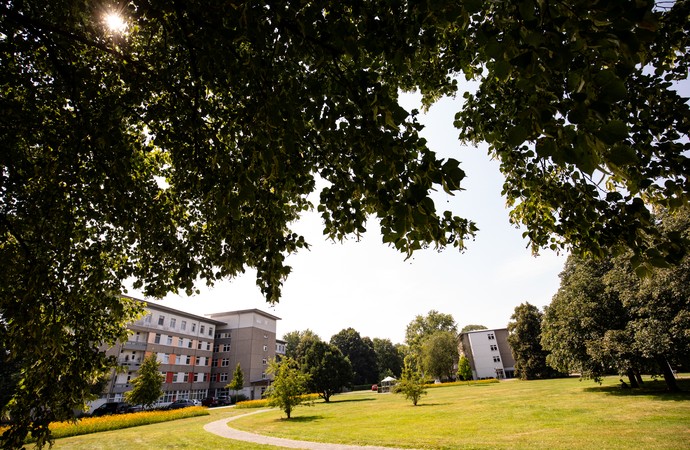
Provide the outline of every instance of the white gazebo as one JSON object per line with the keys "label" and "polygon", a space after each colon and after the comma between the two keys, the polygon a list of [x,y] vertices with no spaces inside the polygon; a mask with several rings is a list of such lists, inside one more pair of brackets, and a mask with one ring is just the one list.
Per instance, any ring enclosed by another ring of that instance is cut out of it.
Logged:
{"label": "white gazebo", "polygon": [[380,393],[385,393],[390,392],[391,387],[395,385],[397,381],[397,379],[393,377],[389,376],[382,380],[378,391]]}

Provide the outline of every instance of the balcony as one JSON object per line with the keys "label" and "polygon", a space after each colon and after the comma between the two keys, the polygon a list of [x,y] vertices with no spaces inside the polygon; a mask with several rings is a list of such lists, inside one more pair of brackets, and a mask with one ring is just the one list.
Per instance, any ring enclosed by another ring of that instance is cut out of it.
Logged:
{"label": "balcony", "polygon": [[120,357],[122,358],[118,358],[117,363],[122,366],[127,366],[137,368],[139,367],[141,363],[141,359],[137,358],[124,358]]}
{"label": "balcony", "polygon": [[123,345],[123,349],[138,350],[145,350],[147,346],[147,342],[143,341],[126,341]]}

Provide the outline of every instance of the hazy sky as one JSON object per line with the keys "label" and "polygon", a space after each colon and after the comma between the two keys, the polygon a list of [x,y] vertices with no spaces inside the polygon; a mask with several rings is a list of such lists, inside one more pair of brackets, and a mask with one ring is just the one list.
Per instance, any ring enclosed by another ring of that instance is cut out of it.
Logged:
{"label": "hazy sky", "polygon": [[[271,306],[265,302],[255,284],[254,272],[248,270],[244,276],[217,285],[211,289],[201,286],[202,294],[191,297],[170,295],[161,304],[200,315],[230,310],[257,308],[280,317],[277,334],[280,338],[288,331],[311,329],[325,341],[344,328],[353,327],[363,336],[389,338],[395,343],[404,341],[405,327],[418,315],[425,315],[432,309],[453,315],[460,328],[468,324],[481,324],[491,328],[505,327],[515,307],[525,301],[541,307],[549,303],[559,284],[559,277],[566,255],[545,250],[537,257],[533,256],[519,230],[509,224],[505,200],[501,196],[502,177],[498,169],[498,162],[490,160],[485,147],[462,146],[457,139],[458,131],[451,125],[462,99],[443,99],[419,120],[427,126],[423,134],[440,157],[455,157],[467,175],[463,185],[466,190],[455,196],[440,193],[434,198],[439,211],[449,209],[459,216],[475,220],[480,230],[475,240],[468,242],[464,254],[450,248],[440,252],[430,249],[417,252],[412,259],[405,261],[404,256],[382,243],[377,222],[370,219],[367,233],[360,242],[333,243],[324,239],[320,219],[317,212],[306,214],[294,227],[311,245],[311,251],[301,251],[286,260],[293,270],[283,287],[283,296],[279,304]],[[410,109],[416,106],[417,96],[404,95],[404,104]]]}

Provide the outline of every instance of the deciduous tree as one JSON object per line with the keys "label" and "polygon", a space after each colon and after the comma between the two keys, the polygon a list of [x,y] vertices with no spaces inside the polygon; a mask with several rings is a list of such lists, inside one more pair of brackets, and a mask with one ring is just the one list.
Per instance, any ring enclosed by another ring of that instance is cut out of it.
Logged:
{"label": "deciduous tree", "polygon": [[266,395],[270,406],[279,407],[285,414],[289,420],[293,410],[300,405],[310,403],[303,395],[307,393],[310,376],[301,371],[297,362],[291,358],[286,358],[279,362],[271,361],[266,372],[274,376],[273,380],[266,392]]}
{"label": "deciduous tree", "polygon": [[558,374],[545,362],[548,354],[541,346],[541,326],[543,313],[535,306],[526,302],[516,307],[508,325],[509,334],[508,339],[515,362],[516,375],[521,379],[526,380],[549,378]]}
{"label": "deciduous tree", "polygon": [[403,360],[404,356],[392,342],[388,339],[374,338],[372,341],[377,360],[378,380],[379,381],[389,375],[393,376],[397,378],[401,375],[404,363]]}
{"label": "deciduous tree", "polygon": [[343,330],[331,337],[330,343],[336,346],[349,360],[352,366],[353,374],[353,381],[354,385],[372,384],[376,383],[378,375],[377,368],[377,357],[371,340],[367,337],[362,338],[358,332],[351,327]]}
{"label": "deciduous tree", "polygon": [[331,396],[339,393],[352,382],[353,378],[352,366],[350,362],[335,345],[330,344],[320,341],[316,341],[308,348],[301,361],[302,365],[302,370],[309,375],[309,391],[316,392],[323,398],[325,402],[329,402]]}
{"label": "deciduous tree", "polygon": [[456,333],[448,331],[436,331],[425,339],[422,343],[421,350],[421,362],[425,374],[440,380],[451,379],[455,373],[454,367],[458,360],[458,350],[459,342]]}
{"label": "deciduous tree", "polygon": [[404,370],[401,378],[397,384],[393,387],[393,392],[402,394],[406,399],[411,400],[414,406],[416,406],[423,395],[426,395],[427,392],[424,386],[424,379],[421,372],[411,367],[406,366]]}
{"label": "deciduous tree", "polygon": [[155,354],[149,354],[143,361],[139,368],[137,377],[131,380],[132,390],[125,393],[125,398],[129,403],[137,405],[140,404],[147,408],[153,406],[164,393],[162,387],[164,379],[159,370],[160,364],[157,360]]}
{"label": "deciduous tree", "polygon": [[[225,388],[235,391],[236,396],[237,394],[237,391],[242,390],[244,386],[244,375],[240,364],[238,363],[234,371],[233,376],[230,382]],[[234,402],[237,403],[237,397]]]}
{"label": "deciduous tree", "polygon": [[470,363],[468,358],[464,354],[459,359],[458,366],[458,370],[457,374],[459,379],[463,381],[468,381],[473,379],[472,371]]}

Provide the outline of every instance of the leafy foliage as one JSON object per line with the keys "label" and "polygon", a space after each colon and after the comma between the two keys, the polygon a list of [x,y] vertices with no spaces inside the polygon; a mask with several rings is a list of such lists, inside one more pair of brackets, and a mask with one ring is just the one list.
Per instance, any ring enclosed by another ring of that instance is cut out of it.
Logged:
{"label": "leafy foliage", "polygon": [[468,381],[473,379],[472,371],[471,366],[469,360],[466,356],[462,355],[459,359],[458,364],[458,368],[457,375],[460,380],[464,381]]}
{"label": "leafy foliage", "polygon": [[445,331],[452,332],[457,334],[457,325],[452,315],[441,313],[435,310],[430,310],[426,316],[418,315],[407,325],[405,337],[407,345],[412,349],[418,349],[421,345],[423,341],[437,331]]}
{"label": "leafy foliage", "polygon": [[162,385],[164,381],[164,377],[159,370],[160,364],[157,360],[155,354],[149,354],[143,361],[138,372],[138,376],[130,381],[133,387],[131,391],[125,393],[125,397],[128,402],[134,404],[140,404],[145,407],[149,407],[155,403],[164,393],[162,389]]}
{"label": "leafy foliage", "polygon": [[[233,377],[226,387],[228,389],[232,390],[236,392],[240,390],[244,387],[244,375],[240,364],[238,363],[233,373]],[[237,398],[234,402],[237,403]]]}
{"label": "leafy foliage", "polygon": [[279,301],[283,279],[291,272],[285,256],[309,245],[289,225],[312,206],[307,197],[323,179],[318,206],[327,236],[336,240],[365,233],[368,219],[375,217],[384,241],[408,256],[422,247],[462,247],[477,229],[471,221],[438,209],[430,194],[434,189],[456,194],[465,175],[457,159],[439,160],[419,135],[421,124],[397,102],[400,89],[420,89],[427,106],[442,95],[457,92],[459,74],[481,83],[455,118],[463,141],[488,141],[491,154],[500,160],[513,222],[524,224],[533,249],[568,247],[582,254],[605,255],[631,248],[637,272],[680,260],[688,245],[681,235],[658,232],[649,211],[654,205],[675,209],[689,201],[690,105],[675,92],[673,83],[688,79],[688,0],[655,7],[653,0],[541,2],[514,0],[503,2],[294,2],[257,3],[133,0],[119,7],[128,28],[120,35],[106,29],[101,17],[108,11],[97,1],[36,0],[3,2],[0,9],[0,307],[6,327],[0,348],[27,356],[18,373],[21,386],[1,408],[17,419],[2,444],[17,447],[29,431],[38,437],[39,448],[49,441],[47,424],[82,406],[92,381],[108,369],[108,361],[97,352],[100,342],[110,345],[124,337],[124,324],[136,318],[137,310],[119,298],[124,280],[133,279],[151,297],[181,290],[192,292],[197,279],[211,284],[255,267],[258,287],[269,302]]}
{"label": "leafy foliage", "polygon": [[294,359],[298,361],[302,359],[307,349],[315,342],[321,342],[321,338],[309,329],[302,331],[294,331],[286,333],[283,338],[286,342],[286,356]]}
{"label": "leafy foliage", "polygon": [[[624,255],[605,263],[587,259],[569,258],[563,273],[561,286],[545,315],[542,342],[551,353],[548,358],[550,364],[558,368],[580,368],[585,375],[597,379],[605,370],[615,370],[628,376],[633,386],[637,385],[636,374],[643,370],[652,370],[663,375],[670,390],[677,390],[677,384],[668,364],[687,364],[690,359],[688,352],[690,323],[688,283],[690,279],[690,262],[687,256],[676,266],[654,269],[651,276],[641,279],[634,272],[629,256]],[[690,233],[690,215],[685,208],[672,213],[665,212],[660,215],[659,229],[662,234],[676,233],[686,236]]]}
{"label": "leafy foliage", "polygon": [[394,344],[389,339],[375,338],[372,340],[374,350],[376,354],[378,375],[378,382],[387,376],[392,376],[396,378],[400,377],[403,367],[404,362],[403,360],[404,356]]}
{"label": "leafy foliage", "polygon": [[458,353],[459,342],[456,334],[449,331],[436,331],[425,339],[422,344],[421,351],[421,362],[425,374],[433,377],[439,380],[449,379],[453,378],[455,365],[458,361],[459,351]]}
{"label": "leafy foliage", "polygon": [[461,330],[460,333],[465,333],[471,331],[480,330],[484,330],[488,329],[487,327],[483,325],[472,324],[464,326]]}
{"label": "leafy foliage", "polygon": [[541,346],[541,326],[543,314],[536,306],[526,302],[516,307],[508,325],[509,334],[508,339],[515,362],[516,375],[521,379],[526,380],[549,378],[554,376],[558,373],[547,365],[546,359],[548,354]]}
{"label": "leafy foliage", "polygon": [[353,381],[353,375],[352,366],[350,362],[335,345],[319,341],[313,342],[306,352],[302,360],[302,371],[309,376],[309,382],[308,384],[310,392],[317,392],[323,398],[325,402],[329,402],[331,396],[341,392],[343,388],[348,386]]}
{"label": "leafy foliage", "polygon": [[423,395],[426,395],[427,392],[424,385],[424,379],[420,371],[406,366],[404,370],[401,378],[393,388],[393,392],[401,394],[408,400],[412,400],[413,406],[416,406]]}
{"label": "leafy foliage", "polygon": [[353,384],[358,385],[369,384],[373,384],[377,382],[378,375],[377,368],[377,356],[375,351],[373,342],[367,337],[362,338],[358,332],[351,327],[342,330],[331,337],[330,343],[336,346],[350,362],[352,366],[353,376]]}
{"label": "leafy foliage", "polygon": [[267,373],[275,375],[273,381],[266,392],[268,403],[271,406],[280,408],[286,415],[289,420],[293,411],[298,406],[302,404],[308,404],[309,400],[303,394],[307,393],[310,377],[301,371],[296,361],[290,358],[285,358],[281,362],[271,361]]}

